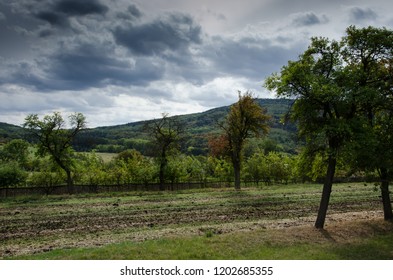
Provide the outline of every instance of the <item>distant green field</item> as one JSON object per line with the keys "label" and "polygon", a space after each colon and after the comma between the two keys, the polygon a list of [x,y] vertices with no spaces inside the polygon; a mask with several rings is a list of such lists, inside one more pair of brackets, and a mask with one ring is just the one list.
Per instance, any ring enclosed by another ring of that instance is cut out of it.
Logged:
{"label": "distant green field", "polygon": [[98,156],[102,158],[105,163],[109,162],[118,154],[114,153],[96,153]]}

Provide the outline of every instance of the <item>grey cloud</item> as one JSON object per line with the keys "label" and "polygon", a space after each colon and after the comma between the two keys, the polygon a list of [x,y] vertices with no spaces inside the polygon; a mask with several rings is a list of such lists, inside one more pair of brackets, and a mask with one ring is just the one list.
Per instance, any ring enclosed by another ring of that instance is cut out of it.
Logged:
{"label": "grey cloud", "polygon": [[354,7],[349,10],[350,15],[350,19],[356,22],[360,22],[370,20],[374,20],[377,18],[377,14],[372,9],[368,8],[367,8]]}
{"label": "grey cloud", "polygon": [[47,57],[45,60],[37,61],[38,66],[33,64],[21,63],[16,65],[12,65],[13,71],[7,78],[3,77],[0,79],[0,83],[17,83],[36,88],[41,91],[64,90],[73,90],[77,91],[92,88],[98,88],[110,85],[128,86],[132,85],[137,86],[147,85],[151,82],[162,78],[164,71],[163,65],[144,58],[139,58],[133,63],[118,57],[114,53],[110,48],[106,48],[101,45],[86,44],[82,44],[71,50],[63,50]]}
{"label": "grey cloud", "polygon": [[129,6],[127,10],[128,10],[128,11],[133,17],[140,18],[142,15],[142,13],[135,4],[133,4]]}
{"label": "grey cloud", "polygon": [[41,88],[44,84],[44,82],[40,76],[36,68],[32,63],[24,62],[21,62],[10,65],[6,65],[6,68],[9,69],[10,73],[1,77],[0,80],[0,84],[16,84],[23,85],[27,87]]}
{"label": "grey cloud", "polygon": [[38,34],[38,35],[41,39],[42,38],[48,37],[54,34],[54,32],[52,30],[46,29],[41,31]]}
{"label": "grey cloud", "polygon": [[95,0],[82,0],[84,1],[76,0],[63,0],[61,1],[56,3],[54,7],[55,11],[61,13],[67,14],[68,15],[72,15],[79,16],[91,14],[104,14],[108,11],[108,7],[100,3],[99,1]]}
{"label": "grey cloud", "polygon": [[293,20],[294,21],[292,21],[295,26],[310,26],[314,25],[323,24],[329,22],[329,20],[326,15],[318,16],[314,13],[312,12],[309,12],[305,13],[297,14]]}
{"label": "grey cloud", "polygon": [[209,59],[213,62],[217,75],[228,75],[232,76],[245,77],[249,79],[262,81],[266,76],[270,75],[272,71],[278,71],[288,60],[296,58],[302,46],[291,46],[291,48],[286,48],[272,43],[275,40],[259,39],[248,37],[240,38],[235,40],[226,38],[221,38],[217,37],[207,52]]}
{"label": "grey cloud", "polygon": [[[82,45],[75,50],[55,55],[51,66],[48,71],[53,79],[59,82],[58,84],[61,88],[65,88],[77,90],[92,87],[101,87],[109,84],[118,85],[145,85],[154,80],[162,78],[164,68],[144,59],[136,59],[134,66],[128,62],[117,57],[110,53],[108,55],[108,50],[92,45]],[[58,85],[51,85],[55,87]]]}
{"label": "grey cloud", "polygon": [[55,26],[64,27],[69,26],[69,22],[67,17],[65,15],[49,11],[43,11],[38,13],[37,13],[36,17],[41,20],[46,21],[52,25]]}
{"label": "grey cloud", "polygon": [[130,25],[127,27],[117,27],[113,33],[117,43],[127,47],[133,54],[140,55],[158,55],[166,51],[175,51],[187,49],[193,43],[197,44],[201,43],[201,27],[195,23],[191,17],[180,13],[175,13],[161,19],[158,19],[152,22],[139,25]]}
{"label": "grey cloud", "polygon": [[3,15],[1,24],[0,25],[0,32],[1,40],[0,49],[5,40],[4,40],[3,36],[4,32],[7,33],[6,29],[15,31],[24,29],[29,32],[33,32],[37,28],[39,27],[39,21],[32,15],[32,11],[23,10],[23,5],[18,2],[18,5],[15,7],[12,5],[17,3],[3,1],[7,3],[0,3],[0,10],[2,15]]}
{"label": "grey cloud", "polygon": [[69,17],[74,16],[83,16],[91,14],[95,14],[104,15],[109,10],[107,6],[101,4],[96,0],[86,0],[82,1],[74,0],[62,0],[53,4],[48,4],[49,10],[46,6],[46,8],[35,13],[35,17],[41,20],[45,21],[49,23],[53,26],[62,27],[69,27]]}
{"label": "grey cloud", "polygon": [[211,15],[215,18],[220,21],[226,21],[227,19],[227,18],[223,13],[219,13],[209,9],[207,9],[206,12]]}
{"label": "grey cloud", "polygon": [[25,26],[0,24],[0,36],[1,40],[0,47],[0,67],[3,71],[9,69],[5,69],[3,62],[14,61],[17,59],[23,59],[30,56],[34,51],[31,47],[34,41],[28,30],[24,29]]}
{"label": "grey cloud", "polygon": [[133,4],[128,7],[126,12],[120,12],[117,14],[118,18],[128,20],[133,20],[141,18],[143,14],[135,4]]}

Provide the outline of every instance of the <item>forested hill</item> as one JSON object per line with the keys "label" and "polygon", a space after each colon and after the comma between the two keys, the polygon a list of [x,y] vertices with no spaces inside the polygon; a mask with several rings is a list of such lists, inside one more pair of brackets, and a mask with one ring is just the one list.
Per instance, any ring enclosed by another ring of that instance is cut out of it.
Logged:
{"label": "forested hill", "polygon": [[[119,152],[126,149],[136,149],[144,154],[148,154],[150,149],[148,132],[143,128],[153,120],[148,120],[120,125],[94,128],[81,131],[74,144],[75,149],[79,151],[88,151],[95,150],[99,152]],[[182,152],[195,155],[206,154],[208,151],[207,146],[208,142],[208,138],[212,135],[219,133],[217,122],[225,117],[229,110],[229,106],[224,106],[199,113],[176,116],[171,117],[177,119],[185,125],[186,131],[186,140],[182,148]],[[294,153],[296,149],[295,136],[294,138],[295,127],[292,125],[282,125],[280,121],[283,115],[287,112],[292,101],[281,99],[258,99],[259,104],[266,108],[268,112],[272,117],[271,128],[269,135],[263,140],[251,140],[250,145],[266,148],[268,146],[274,150],[280,150],[285,152]],[[28,135],[22,127],[0,123],[0,142],[6,142],[12,139],[24,138]]]}
{"label": "forested hill", "polygon": [[9,141],[13,139],[23,139],[26,135],[25,131],[22,127],[5,123],[1,122],[0,123],[0,143],[8,142]]}
{"label": "forested hill", "polygon": [[[149,137],[147,132],[144,128],[151,120],[146,121],[136,122],[121,125],[95,128],[86,130],[79,134],[79,136],[75,144],[78,150],[88,150],[95,149],[101,152],[118,152],[127,149],[135,149],[145,154],[149,153]],[[225,117],[229,110],[229,106],[225,106],[212,109],[204,112],[177,116],[173,116],[185,125],[187,137],[182,149],[186,153],[196,155],[208,153],[207,145],[209,136],[213,134],[217,134],[219,129],[216,122]],[[290,153],[294,153],[296,149],[295,136],[294,138],[295,127],[292,125],[281,125],[281,117],[287,112],[292,102],[291,100],[277,99],[258,99],[259,104],[267,109],[268,114],[272,116],[271,129],[267,139],[259,141],[250,141],[255,145],[268,145],[273,149],[278,149]]]}

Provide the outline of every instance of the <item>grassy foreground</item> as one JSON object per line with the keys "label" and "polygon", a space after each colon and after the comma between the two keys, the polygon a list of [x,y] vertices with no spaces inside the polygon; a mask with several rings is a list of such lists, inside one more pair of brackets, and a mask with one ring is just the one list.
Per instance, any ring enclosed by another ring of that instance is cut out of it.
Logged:
{"label": "grassy foreground", "polygon": [[0,200],[0,258],[7,259],[393,259],[393,223],[383,222],[378,190],[371,184],[340,184],[334,186],[325,230],[315,230],[313,226],[320,197],[320,185],[290,185],[246,187],[239,192],[231,189],[208,189],[171,192],[116,193],[64,196],[26,197]]}
{"label": "grassy foreground", "polygon": [[[352,235],[351,240],[336,240],[326,235],[330,231],[319,231],[307,228],[312,234],[314,239],[308,239],[300,238],[295,242],[294,235],[290,236],[285,232],[267,230],[263,231],[242,232],[220,235],[205,236],[151,240],[139,243],[129,242],[108,245],[96,248],[65,249],[32,255],[22,256],[17,259],[60,260],[72,259],[77,260],[91,259],[100,260],[141,260],[158,260],[162,259],[179,260],[201,260],[255,259],[286,260],[286,259],[307,260],[374,260],[393,259],[393,226],[383,221],[375,221],[368,224],[351,225],[348,229],[366,231],[373,227],[380,227],[379,232],[368,233],[367,236],[359,236],[357,231]],[[277,240],[278,235],[283,240]]]}

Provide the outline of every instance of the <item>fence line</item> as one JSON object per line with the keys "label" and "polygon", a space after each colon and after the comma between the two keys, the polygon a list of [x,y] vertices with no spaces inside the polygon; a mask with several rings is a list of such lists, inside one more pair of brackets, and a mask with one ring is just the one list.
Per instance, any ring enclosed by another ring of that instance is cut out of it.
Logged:
{"label": "fence line", "polygon": [[[160,191],[160,183],[140,184],[135,183],[133,184],[111,185],[74,185],[74,194],[91,193],[120,192],[143,191]],[[59,195],[68,193],[68,189],[66,185],[57,185],[59,186],[37,187],[10,187],[0,188],[0,198],[14,197],[27,195]],[[220,181],[212,181],[210,182],[195,182],[169,183],[164,184],[164,190],[174,191],[190,189],[213,188],[230,187],[232,182]]]}
{"label": "fence line", "polygon": [[[140,183],[129,183],[131,184],[111,185],[80,185],[78,184],[74,185],[74,194],[91,193],[120,192],[145,191],[160,191],[160,183],[150,183],[146,184]],[[68,194],[68,189],[66,185],[56,185],[58,186],[22,187],[6,187],[0,188],[0,198],[35,195],[57,195]],[[163,189],[169,191],[174,191],[191,189],[214,188],[221,188],[233,186],[233,181],[229,181],[211,180],[213,181],[192,182],[165,183]],[[257,185],[269,185],[274,182],[268,181],[257,181],[250,180],[241,182],[243,186]],[[364,178],[336,178],[334,183],[353,182],[362,182]],[[280,182],[283,183],[300,183],[296,181],[291,181],[289,182]],[[280,183],[279,181],[274,183]]]}

